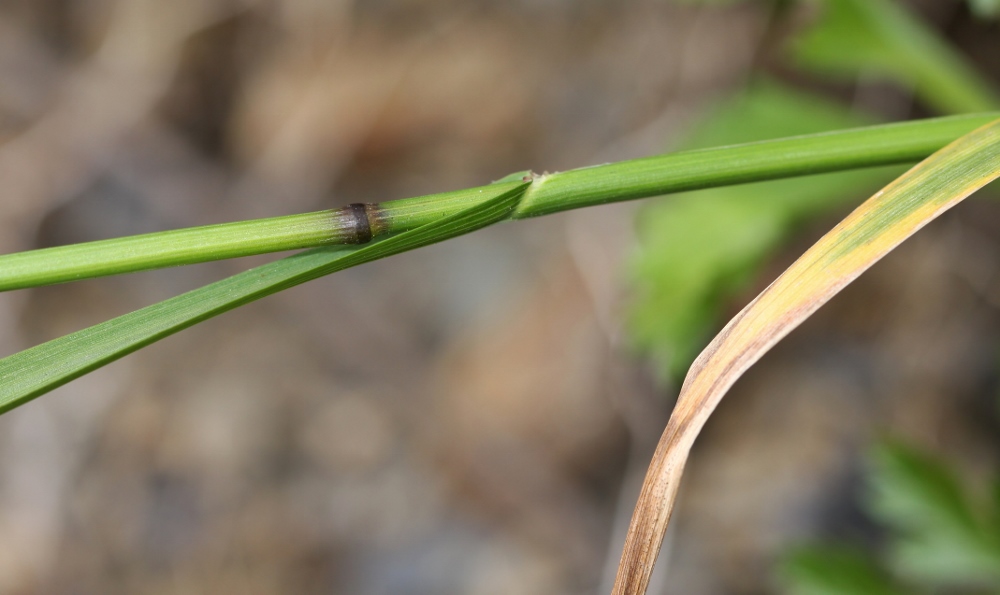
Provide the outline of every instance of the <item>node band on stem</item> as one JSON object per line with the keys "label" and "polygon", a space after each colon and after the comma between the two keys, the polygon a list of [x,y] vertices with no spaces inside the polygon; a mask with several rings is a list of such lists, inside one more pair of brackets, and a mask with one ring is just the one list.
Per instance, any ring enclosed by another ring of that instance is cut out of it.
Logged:
{"label": "node band on stem", "polygon": [[38,250],[0,256],[0,291],[253,255],[329,245],[365,243],[429,224],[479,204],[504,184],[531,182],[529,187],[507,218],[515,220],[589,206],[690,190],[851,169],[916,162],[963,135],[999,117],[999,112],[913,121],[709,149],[686,151],[536,176],[522,172],[487,186],[372,204],[354,204],[332,210],[169,231]]}

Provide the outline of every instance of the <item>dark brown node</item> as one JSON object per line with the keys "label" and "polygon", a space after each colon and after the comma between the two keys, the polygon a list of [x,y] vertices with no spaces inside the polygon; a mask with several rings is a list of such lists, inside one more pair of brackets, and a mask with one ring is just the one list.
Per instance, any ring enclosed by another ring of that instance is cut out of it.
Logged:
{"label": "dark brown node", "polygon": [[352,203],[346,207],[350,215],[351,220],[349,228],[353,231],[352,243],[362,244],[370,241],[373,236],[372,230],[367,211],[367,205],[360,203]]}
{"label": "dark brown node", "polygon": [[331,224],[333,231],[328,243],[337,244],[361,244],[368,243],[374,238],[386,235],[390,230],[390,219],[385,210],[379,204],[363,203],[353,203],[348,205],[334,209],[330,213],[332,220]]}

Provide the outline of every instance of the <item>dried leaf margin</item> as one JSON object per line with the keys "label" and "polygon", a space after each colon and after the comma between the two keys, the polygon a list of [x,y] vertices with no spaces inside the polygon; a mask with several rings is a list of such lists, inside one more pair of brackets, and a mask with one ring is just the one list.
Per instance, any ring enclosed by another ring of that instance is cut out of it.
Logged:
{"label": "dried leaf margin", "polygon": [[951,207],[1000,176],[1000,119],[965,135],[927,158],[866,201],[808,250],[777,279],[725,326],[693,363],[684,382],[675,409],[660,440],[645,479],[628,532],[612,595],[644,595],[673,509],[682,473],[693,442],[709,417],[733,383],[768,350],[857,277],[910,236]]}

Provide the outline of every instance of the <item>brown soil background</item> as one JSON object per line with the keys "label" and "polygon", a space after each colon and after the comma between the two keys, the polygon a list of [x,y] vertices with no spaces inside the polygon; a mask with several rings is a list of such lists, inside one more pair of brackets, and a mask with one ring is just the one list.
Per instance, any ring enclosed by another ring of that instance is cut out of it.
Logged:
{"label": "brown soil background", "polygon": [[[647,364],[628,350],[622,327],[624,260],[632,248],[633,204],[620,204],[511,224],[318,280],[187,330],[0,418],[0,593],[160,593],[540,594],[608,592],[637,485],[677,389],[655,385]],[[114,236],[392,199],[476,185],[524,168],[551,171],[662,152],[676,142],[711,102],[740,87],[763,49],[761,4],[709,7],[660,1],[258,0],[12,0],[0,4],[0,247],[6,252]],[[972,478],[997,469],[997,341],[1000,319],[1000,207],[995,200],[972,200],[923,231],[797,331],[738,384],[700,439],[652,593],[743,594],[775,592],[773,564],[785,547],[805,539],[844,537],[876,542],[880,533],[858,510],[861,455],[876,436],[892,432],[947,457]],[[0,295],[0,348],[6,354],[140,307],[270,259],[259,257]],[[912,4],[997,81],[1000,68],[996,26],[973,22],[960,2]],[[828,86],[834,95],[864,97],[895,119],[920,113],[896,89]],[[808,227],[765,271],[762,286],[837,218]]]}

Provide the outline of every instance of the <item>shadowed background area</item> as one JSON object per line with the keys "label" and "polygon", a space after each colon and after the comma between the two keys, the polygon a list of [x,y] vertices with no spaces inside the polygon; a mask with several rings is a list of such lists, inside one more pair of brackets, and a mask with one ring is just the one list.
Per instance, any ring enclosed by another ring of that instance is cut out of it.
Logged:
{"label": "shadowed background area", "polygon": [[[867,193],[893,177],[885,173],[666,199],[653,205],[618,204],[504,225],[311,282],[191,328],[0,417],[0,593],[160,593],[543,594],[608,592],[639,483],[689,360],[723,323]],[[949,95],[924,90],[921,71],[824,63],[822,23],[853,2],[671,2],[664,0],[176,0],[14,0],[0,4],[0,251],[9,252],[139,233],[394,199],[478,185],[519,170],[553,171],[692,147],[991,107],[1000,73],[1000,30],[989,0],[899,3],[964,61],[988,90]],[[889,433],[946,458],[970,482],[983,484],[998,467],[997,348],[1000,325],[1000,204],[985,196],[958,207],[887,258],[775,349],[734,388],[698,443],[651,593],[752,594],[792,590],[775,571],[791,546],[810,540],[844,539],[878,548],[888,537],[864,507],[864,455],[878,436]],[[0,294],[0,348],[3,356],[271,260],[270,255]]]}

